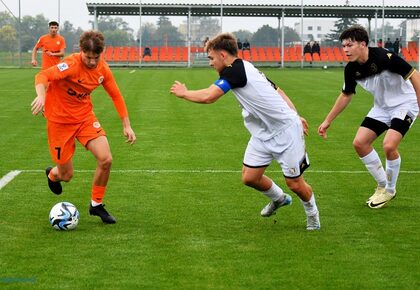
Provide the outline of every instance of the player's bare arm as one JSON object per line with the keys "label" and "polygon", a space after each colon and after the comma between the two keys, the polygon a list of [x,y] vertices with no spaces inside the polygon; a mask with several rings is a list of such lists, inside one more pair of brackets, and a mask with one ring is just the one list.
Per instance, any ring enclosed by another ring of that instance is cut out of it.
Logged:
{"label": "player's bare arm", "polygon": [[350,102],[352,98],[353,94],[346,95],[348,94],[341,93],[338,97],[334,105],[330,111],[325,119],[319,127],[318,130],[318,134],[324,138],[327,138],[327,130],[330,126],[333,121],[347,106]]}
{"label": "player's bare arm", "polygon": [[32,56],[31,63],[34,67],[38,65],[37,59],[36,58],[38,48],[37,50],[36,46],[35,45],[32,51]]}
{"label": "player's bare arm", "polygon": [[127,138],[126,143],[133,144],[134,144],[136,140],[136,136],[132,128],[131,127],[130,122],[128,117],[124,117],[122,120],[123,126],[123,133],[126,138]]}
{"label": "player's bare arm", "polygon": [[[283,90],[278,87],[277,86],[277,91],[281,97],[285,100],[289,107],[298,113],[296,108],[293,103]],[[308,123],[305,118],[304,118],[299,115],[300,119],[301,120],[304,132],[304,133],[307,137],[309,132],[309,127]]]}
{"label": "player's bare arm", "polygon": [[46,88],[44,84],[38,84],[35,86],[36,94],[37,92],[37,97],[35,98],[31,104],[31,110],[33,115],[37,115],[38,113],[42,112],[45,104],[45,102]]}
{"label": "player's bare arm", "polygon": [[176,96],[193,102],[205,104],[209,104],[213,103],[219,99],[224,93],[222,89],[217,86],[213,84],[209,87],[205,89],[197,90],[188,90],[185,84],[184,84],[176,80],[169,91]]}
{"label": "player's bare arm", "polygon": [[420,73],[418,71],[414,71],[410,78],[410,80],[413,86],[416,93],[418,104],[420,108]]}

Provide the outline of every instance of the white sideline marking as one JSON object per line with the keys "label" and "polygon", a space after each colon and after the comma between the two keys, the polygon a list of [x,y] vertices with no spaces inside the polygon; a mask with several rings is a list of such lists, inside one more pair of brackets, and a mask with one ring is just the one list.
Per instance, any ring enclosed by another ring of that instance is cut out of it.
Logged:
{"label": "white sideline marking", "polygon": [[[213,169],[203,170],[198,169],[196,170],[192,169],[188,170],[179,169],[122,169],[120,170],[111,170],[112,173],[241,173],[241,170],[217,170]],[[333,174],[337,173],[340,174],[368,174],[368,171],[360,171],[354,170],[356,171],[345,170],[339,171],[341,170],[306,170],[305,173],[320,173]],[[18,172],[29,173],[36,173],[45,172],[45,170],[21,170]],[[420,171],[407,171],[401,170],[400,173],[407,174],[420,174]],[[95,170],[73,170],[75,172],[84,173],[82,172],[90,173],[95,172]],[[282,171],[278,170],[267,170],[266,173],[282,173]]]}
{"label": "white sideline marking", "polygon": [[0,190],[4,187],[18,175],[23,171],[15,170],[13,171],[11,171],[0,179]]}

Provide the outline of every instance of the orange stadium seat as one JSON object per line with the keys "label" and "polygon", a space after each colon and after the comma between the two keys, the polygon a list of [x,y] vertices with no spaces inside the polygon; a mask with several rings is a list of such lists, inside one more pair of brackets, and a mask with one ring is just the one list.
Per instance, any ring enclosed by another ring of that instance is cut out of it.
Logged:
{"label": "orange stadium seat", "polygon": [[259,47],[257,50],[258,52],[259,60],[263,62],[267,61],[267,58],[265,50],[263,47]]}
{"label": "orange stadium seat", "polygon": [[113,57],[113,47],[111,46],[107,46],[105,47],[105,51],[104,55],[105,61],[112,61]]}
{"label": "orange stadium seat", "polygon": [[273,48],[271,47],[267,47],[265,48],[267,61],[271,62],[275,61],[273,50]]}
{"label": "orange stadium seat", "polygon": [[112,60],[113,61],[115,62],[120,61],[121,49],[120,47],[114,47],[113,53]]}
{"label": "orange stadium seat", "polygon": [[337,61],[338,61],[342,62],[344,59],[343,55],[342,50],[337,47],[334,47],[333,50],[334,56],[336,60]]}
{"label": "orange stadium seat", "polygon": [[188,49],[187,47],[183,47],[182,49],[182,53],[181,60],[187,62],[188,62]]}
{"label": "orange stadium seat", "polygon": [[128,53],[129,49],[126,45],[125,47],[122,47],[121,54],[121,56],[120,61],[127,62],[128,62]]}
{"label": "orange stadium seat", "polygon": [[273,53],[274,59],[275,61],[280,62],[281,60],[280,50],[277,48],[273,48]]}
{"label": "orange stadium seat", "polygon": [[138,62],[139,60],[139,48],[137,47],[130,47],[129,50],[129,56],[128,58],[129,62]]}
{"label": "orange stadium seat", "polygon": [[336,61],[334,53],[332,48],[330,47],[329,46],[326,50],[326,51],[328,58],[329,61],[334,62]]}
{"label": "orange stadium seat", "polygon": [[408,48],[404,47],[401,50],[401,52],[404,58],[407,62],[409,62],[413,61],[413,57],[412,59],[410,52],[409,54]]}
{"label": "orange stadium seat", "polygon": [[252,62],[253,61],[259,61],[259,56],[256,48],[254,47],[252,47],[250,51],[251,55]]}
{"label": "orange stadium seat", "polygon": [[242,51],[243,53],[243,59],[249,61],[251,60],[251,54],[249,50],[244,50]]}

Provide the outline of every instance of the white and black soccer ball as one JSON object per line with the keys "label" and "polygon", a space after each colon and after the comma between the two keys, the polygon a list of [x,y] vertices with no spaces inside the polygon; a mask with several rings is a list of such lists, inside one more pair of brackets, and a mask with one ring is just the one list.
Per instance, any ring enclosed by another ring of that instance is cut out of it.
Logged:
{"label": "white and black soccer ball", "polygon": [[67,202],[59,202],[53,206],[50,212],[49,216],[49,220],[52,227],[58,230],[70,230],[75,229],[79,221],[79,212],[75,206],[71,203]]}

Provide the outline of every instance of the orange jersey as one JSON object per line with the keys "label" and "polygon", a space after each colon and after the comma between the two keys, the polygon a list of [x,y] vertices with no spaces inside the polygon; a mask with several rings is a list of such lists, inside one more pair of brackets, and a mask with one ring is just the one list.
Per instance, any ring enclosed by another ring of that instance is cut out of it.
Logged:
{"label": "orange jersey", "polygon": [[38,41],[36,45],[35,44],[36,49],[42,48],[42,68],[43,70],[57,64],[61,62],[61,57],[55,56],[50,56],[45,53],[49,51],[55,53],[60,52],[61,50],[66,48],[66,46],[65,39],[61,36],[57,34],[55,37],[51,37],[50,33],[45,35],[41,36]]}
{"label": "orange jersey", "polygon": [[45,117],[50,121],[60,123],[80,123],[94,116],[91,95],[92,91],[100,85],[102,85],[112,99],[120,118],[128,117],[128,114],[125,102],[117,85],[110,69],[106,62],[101,58],[96,68],[90,69],[82,62],[81,53],[74,53],[64,59],[62,63],[45,70],[41,70],[35,77],[35,83],[36,85],[41,83],[48,86],[45,103],[44,112]]}

